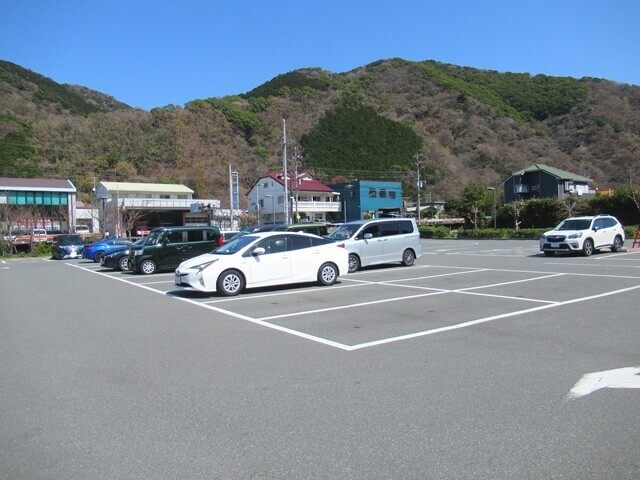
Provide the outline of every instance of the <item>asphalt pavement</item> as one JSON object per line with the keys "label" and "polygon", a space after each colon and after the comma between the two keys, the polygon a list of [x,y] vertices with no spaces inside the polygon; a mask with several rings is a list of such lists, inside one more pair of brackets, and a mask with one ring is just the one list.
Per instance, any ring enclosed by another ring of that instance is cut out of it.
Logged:
{"label": "asphalt pavement", "polygon": [[10,479],[262,479],[285,478],[324,479],[636,479],[640,477],[640,376],[640,323],[636,317],[640,290],[640,251],[546,258],[532,241],[422,240],[425,255],[412,268],[395,265],[361,270],[330,287],[311,285],[252,290],[233,299],[176,291],[171,273],[144,276],[106,270],[87,260],[56,261],[44,260],[0,263],[0,477]]}

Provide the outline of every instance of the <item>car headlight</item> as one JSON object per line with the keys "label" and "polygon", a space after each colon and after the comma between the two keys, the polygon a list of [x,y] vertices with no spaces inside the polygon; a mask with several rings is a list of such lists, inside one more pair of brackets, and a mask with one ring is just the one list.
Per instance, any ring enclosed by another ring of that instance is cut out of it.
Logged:
{"label": "car headlight", "polygon": [[143,251],[141,250],[137,250],[135,251],[134,252],[134,256],[139,256],[143,254]]}
{"label": "car headlight", "polygon": [[582,237],[582,232],[578,232],[580,233],[575,233],[568,236],[567,238],[570,239],[577,239]]}
{"label": "car headlight", "polygon": [[542,234],[540,238],[541,242],[542,241],[546,240],[546,235],[544,234]]}
{"label": "car headlight", "polygon": [[197,273],[200,273],[209,266],[218,261],[220,259],[215,259],[201,264],[190,267],[192,269],[197,271]]}

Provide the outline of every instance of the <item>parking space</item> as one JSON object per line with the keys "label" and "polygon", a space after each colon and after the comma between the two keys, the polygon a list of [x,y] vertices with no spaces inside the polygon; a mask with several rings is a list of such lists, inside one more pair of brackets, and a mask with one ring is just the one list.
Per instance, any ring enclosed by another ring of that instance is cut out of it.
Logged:
{"label": "parking space", "polygon": [[208,311],[213,322],[221,314],[343,350],[350,351],[471,327],[484,323],[518,317],[534,313],[540,318],[551,309],[640,289],[640,252],[605,254],[588,258],[567,256],[547,258],[540,254],[535,242],[468,242],[423,241],[425,254],[412,268],[394,265],[368,269],[342,277],[339,283],[328,288],[309,284],[249,291],[236,297],[223,297],[175,289],[171,272],[146,276],[103,269],[95,263],[82,261],[69,265],[185,302]]}

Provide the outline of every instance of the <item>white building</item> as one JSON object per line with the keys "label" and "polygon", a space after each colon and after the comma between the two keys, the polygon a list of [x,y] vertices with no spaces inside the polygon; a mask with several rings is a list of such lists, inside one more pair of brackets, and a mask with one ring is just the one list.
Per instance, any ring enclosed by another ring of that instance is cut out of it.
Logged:
{"label": "white building", "polygon": [[[328,214],[338,217],[341,210],[340,195],[325,184],[315,179],[307,173],[299,173],[297,179],[293,173],[289,175],[287,184],[288,202],[287,206],[291,223],[295,223],[303,221],[318,222],[328,221]],[[258,180],[247,194],[248,200],[248,212],[256,215],[259,224],[285,223],[285,187],[284,176],[282,172],[272,172]]]}
{"label": "white building", "polygon": [[97,186],[95,191],[102,230],[116,236],[139,236],[151,228],[166,225],[208,225],[221,222],[223,212],[220,208],[220,201],[216,199],[194,199],[192,189],[180,184],[158,184],[115,182],[100,182]]}

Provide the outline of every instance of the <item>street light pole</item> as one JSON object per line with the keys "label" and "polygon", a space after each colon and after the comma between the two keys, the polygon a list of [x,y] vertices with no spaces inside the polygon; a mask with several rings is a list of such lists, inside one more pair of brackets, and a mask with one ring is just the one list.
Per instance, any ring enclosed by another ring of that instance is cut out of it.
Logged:
{"label": "street light pole", "polygon": [[493,218],[494,230],[497,229],[496,216],[496,188],[494,187],[487,187],[487,190],[489,190],[493,192],[493,215],[492,213]]}

